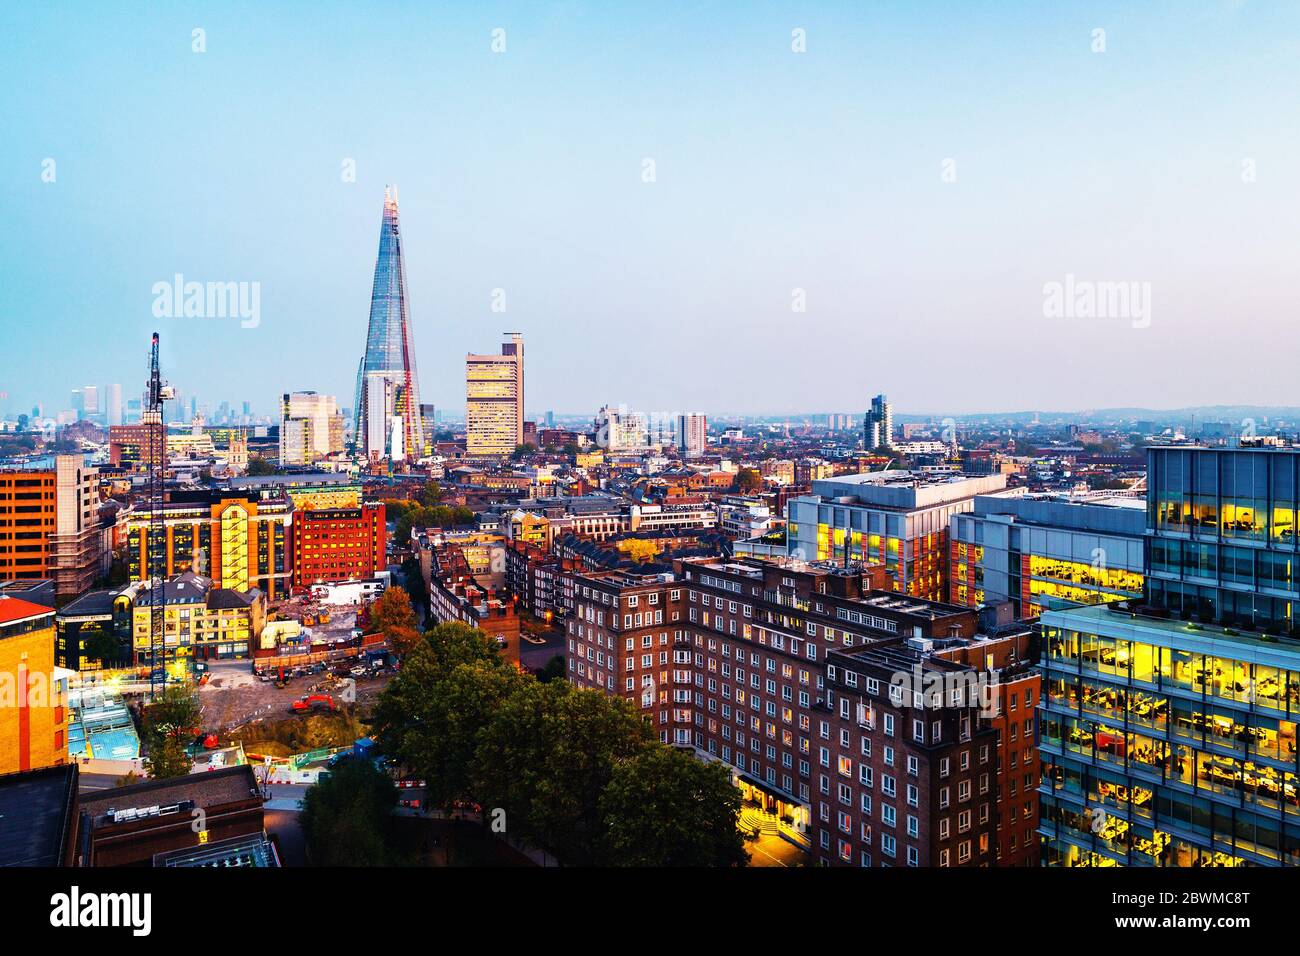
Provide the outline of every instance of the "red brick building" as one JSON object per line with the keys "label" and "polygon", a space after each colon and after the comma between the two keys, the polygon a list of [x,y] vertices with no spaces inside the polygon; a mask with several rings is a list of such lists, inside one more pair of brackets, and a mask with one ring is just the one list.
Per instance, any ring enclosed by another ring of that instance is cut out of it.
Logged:
{"label": "red brick building", "polygon": [[[1024,792],[1023,773],[1036,774],[1036,750],[1025,766],[1022,748],[1036,748],[1033,711],[1038,695],[1037,673],[1027,667],[1027,630],[996,637],[980,635],[974,610],[893,593],[884,567],[788,561],[687,559],[670,575],[635,575],[617,571],[571,573],[573,615],[568,622],[568,674],[572,683],[622,696],[641,705],[662,741],[728,764],[746,800],[742,821],[754,815],[776,823],[785,838],[805,846],[820,865],[991,866],[1018,863],[1036,853],[1037,801]],[[1006,712],[1013,693],[1017,706],[1014,717]],[[1022,817],[1025,799],[1031,800],[1030,818]]]}
{"label": "red brick building", "polygon": [[386,540],[385,505],[380,503],[367,503],[355,508],[328,508],[295,510],[290,528],[290,536],[293,559],[293,584],[295,588],[304,588],[313,584],[372,578],[386,567]]}
{"label": "red brick building", "polygon": [[494,571],[492,548],[480,545],[443,544],[433,549],[427,562],[426,581],[430,601],[431,623],[459,621],[485,632],[496,640],[504,658],[518,665],[520,660],[521,621],[517,612],[517,597],[507,586],[505,573]]}

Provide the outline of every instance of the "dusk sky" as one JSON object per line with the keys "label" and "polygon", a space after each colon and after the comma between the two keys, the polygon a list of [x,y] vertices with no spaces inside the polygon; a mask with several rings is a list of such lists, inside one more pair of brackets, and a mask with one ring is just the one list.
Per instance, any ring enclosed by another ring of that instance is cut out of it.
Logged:
{"label": "dusk sky", "polygon": [[[1300,405],[1300,390],[1283,363],[1300,349],[1300,136],[1300,3],[1200,0],[1159,3],[621,3],[411,3],[380,14],[354,3],[206,4],[5,4],[0,21],[0,412],[67,408],[72,387],[119,382],[133,398],[144,383],[149,333],[160,330],[165,376],[209,405],[247,400],[267,414],[281,391],[315,389],[350,403],[364,341],[385,184],[398,185],[414,336],[424,401],[461,414],[466,351],[497,351],[505,329],[526,335],[527,413],[593,413],[603,403],[717,414],[861,411],[882,391],[901,413],[959,414],[984,411],[1239,403]],[[155,318],[153,286],[180,273],[189,281],[259,283],[260,324],[248,329],[232,318]],[[1150,294],[1147,315],[1048,316],[1044,286],[1076,281],[1138,283]],[[806,30],[806,53],[792,51],[793,30]],[[505,290],[506,313],[493,312],[493,289]],[[495,28],[505,30],[506,51],[492,52]]]}

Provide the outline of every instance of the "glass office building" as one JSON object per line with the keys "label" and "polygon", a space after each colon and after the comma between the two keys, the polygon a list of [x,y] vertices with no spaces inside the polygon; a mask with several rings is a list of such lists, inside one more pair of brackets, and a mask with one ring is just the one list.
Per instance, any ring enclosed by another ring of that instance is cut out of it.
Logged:
{"label": "glass office building", "polygon": [[1147,575],[1149,603],[1168,610],[1179,619],[1212,622],[1282,634],[1294,631],[1294,605],[1300,597],[1296,517],[1300,493],[1300,452],[1291,447],[1215,448],[1172,446],[1148,450]]}
{"label": "glass office building", "polygon": [[1042,619],[1043,700],[1040,721],[1043,864],[1066,866],[1189,866],[1300,865],[1300,803],[1297,799],[1297,715],[1300,711],[1300,643],[1174,619],[1139,615],[1113,605],[1044,612]]}
{"label": "glass office building", "polygon": [[1300,866],[1300,814],[1297,727],[1300,711],[1300,637],[1293,636],[1295,532],[1300,453],[1289,447],[1223,448],[1171,446],[1148,449],[1146,602],[1047,611],[1041,616],[1043,693],[1040,717],[1043,863],[1062,866]]}
{"label": "glass office building", "polygon": [[391,381],[394,395],[377,404],[387,407],[402,426],[400,448],[404,457],[414,460],[425,455],[425,437],[410,318],[408,312],[407,290],[396,191],[386,188],[364,356],[358,369],[356,397],[354,403],[354,441],[365,448],[365,437],[370,431],[368,419],[373,402],[367,401],[373,373],[388,373],[380,377],[378,388]]}
{"label": "glass office building", "polygon": [[1014,619],[1036,618],[1047,608],[1070,604],[1094,604],[1142,597],[1145,548],[1144,504],[1139,498],[1077,499],[1051,495],[1015,496],[980,495],[975,498],[973,511],[952,517],[950,537],[949,601],[971,607],[1009,603]]}

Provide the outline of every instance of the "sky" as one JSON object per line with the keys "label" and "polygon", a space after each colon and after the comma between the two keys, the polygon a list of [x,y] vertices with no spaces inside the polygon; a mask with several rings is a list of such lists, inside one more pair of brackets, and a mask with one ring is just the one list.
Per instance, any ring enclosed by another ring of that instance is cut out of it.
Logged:
{"label": "sky", "polygon": [[[385,184],[398,186],[421,397],[454,415],[464,409],[464,354],[498,350],[504,330],[525,333],[527,414],[593,412],[603,404],[720,414],[861,411],[882,391],[901,414],[1233,403],[1300,404],[1286,361],[1300,346],[1295,270],[1300,251],[1300,3],[1229,0],[1128,3],[1060,2],[529,2],[514,3],[4,4],[0,16],[0,412],[69,408],[72,387],[119,382],[131,397],[143,387],[150,332],[160,331],[165,377],[209,406],[246,401],[268,414],[283,391],[313,389],[350,405],[365,334]],[[260,296],[255,328],[233,318],[157,315],[155,284],[185,281],[245,283]]]}

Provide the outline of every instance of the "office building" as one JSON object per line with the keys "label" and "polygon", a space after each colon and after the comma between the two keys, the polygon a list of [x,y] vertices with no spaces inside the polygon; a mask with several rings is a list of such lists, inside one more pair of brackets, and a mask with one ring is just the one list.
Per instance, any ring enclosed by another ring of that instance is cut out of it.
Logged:
{"label": "office building", "polygon": [[871,407],[864,417],[864,446],[868,451],[879,448],[894,448],[892,407],[884,394],[873,397]]}
{"label": "office building", "polygon": [[263,797],[251,765],[245,764],[160,780],[152,780],[86,794],[80,801],[80,822],[76,864],[85,867],[157,866],[276,867],[280,865],[276,849],[265,833]]}
{"label": "office building", "polygon": [[[138,667],[166,667],[169,679],[182,679],[190,675],[190,666],[197,661],[246,658],[265,626],[267,612],[266,595],[256,588],[240,590],[222,587],[213,579],[188,571],[164,580],[156,593],[148,582],[131,585],[126,592],[131,601],[133,658]],[[151,641],[151,610],[155,599],[162,601],[164,612],[164,661],[154,662]]]}
{"label": "office building", "polygon": [[1168,446],[1148,448],[1146,593],[1142,601],[1046,611],[1042,617],[1044,705],[1040,718],[1043,767],[1041,829],[1047,866],[1300,866],[1300,774],[1296,732],[1300,703],[1300,649],[1293,630],[1295,535],[1300,453],[1289,446],[1233,447]]}
{"label": "office building", "polygon": [[1008,604],[1007,617],[1015,621],[1037,617],[1044,609],[1069,603],[1092,604],[1143,596],[1145,503],[1139,498],[1074,498],[1046,495],[1018,496],[979,496],[975,497],[972,511],[954,516],[950,530],[949,601],[971,607]]}
{"label": "office building", "polygon": [[316,584],[369,579],[386,568],[386,538],[385,507],[383,503],[368,502],[356,507],[314,507],[295,511],[291,527],[291,540],[294,588],[304,588]]}
{"label": "office building", "polygon": [[688,413],[676,415],[676,433],[674,437],[674,442],[680,454],[685,457],[697,457],[704,454],[707,446],[707,427],[706,416],[701,413]]}
{"label": "office building", "polygon": [[1300,503],[1300,448],[1271,446],[1225,449],[1194,446],[1149,447],[1147,476],[1148,578],[1150,604],[1169,610],[1174,616],[1289,634],[1295,632],[1295,606],[1300,600],[1300,540],[1296,524]]}
{"label": "office building", "polygon": [[651,437],[647,416],[640,412],[630,411],[626,405],[612,406],[606,405],[598,411],[595,422],[597,433],[597,445],[610,453],[637,453],[647,451],[651,446]]}
{"label": "office building", "polygon": [[124,424],[123,396],[122,386],[118,384],[110,384],[106,390],[106,417],[105,424],[110,427]]}
{"label": "office building", "polygon": [[[286,498],[262,498],[253,492],[221,491],[175,491],[163,507],[163,537],[155,543],[164,553],[163,571],[167,577],[189,571],[212,578],[219,587],[243,592],[256,587],[273,600],[288,593],[293,563],[286,543],[292,519],[292,503]],[[127,554],[129,579],[135,583],[150,578],[150,522],[148,512],[140,511],[127,518]]]}
{"label": "office building", "polygon": [[[369,454],[382,453],[381,449],[397,448],[400,458],[414,460],[426,455],[426,443],[408,300],[396,190],[386,188],[365,349],[358,371],[353,435],[358,442],[367,441],[363,451]],[[368,377],[375,372],[387,373],[392,393],[385,398],[368,398],[362,388],[370,388]],[[377,434],[389,435],[395,428],[398,440],[390,445],[388,440],[372,445],[369,440],[376,432],[371,428],[370,415],[381,405],[387,416]]]}
{"label": "office building", "polygon": [[132,469],[148,469],[151,450],[158,463],[165,462],[165,431],[162,447],[155,448],[152,443],[156,440],[156,423],[158,419],[158,412],[146,411],[142,413],[142,420],[133,424],[113,425],[109,427],[109,461],[111,465]]}
{"label": "office building", "polygon": [[9,700],[0,709],[0,775],[68,763],[68,681],[72,673],[55,665],[55,611],[17,598],[0,596],[0,674]]}
{"label": "office building", "polygon": [[344,421],[333,396],[318,394],[312,391],[284,393],[282,400],[282,413],[279,437],[279,457],[281,466],[304,466],[343,451],[343,439]]}
{"label": "office building", "polygon": [[506,333],[510,337],[502,346],[500,355],[466,355],[466,420],[467,426],[466,453],[470,456],[507,456],[524,441],[524,350],[522,334]]}
{"label": "office building", "polygon": [[787,554],[809,560],[828,560],[841,563],[883,563],[895,589],[922,599],[943,600],[948,594],[948,537],[952,516],[973,510],[975,496],[1003,491],[1007,480],[1002,475],[973,477],[937,475],[903,471],[883,471],[812,481],[812,494],[799,496],[787,502]]}
{"label": "office building", "polygon": [[56,638],[55,657],[57,666],[78,672],[102,670],[106,665],[104,658],[112,653],[111,663],[120,664],[130,659],[133,619],[132,594],[129,588],[121,591],[99,590],[90,591],[62,607],[56,613]]}
{"label": "office building", "polygon": [[1300,802],[1298,798],[1296,718],[1300,711],[1300,651],[1294,641],[1146,613],[1140,606],[1109,605],[1048,611],[1042,615],[1044,703],[1039,721],[1043,771],[1041,828],[1045,866],[1300,866]]}
{"label": "office building", "polygon": [[362,487],[360,481],[345,472],[304,472],[261,476],[244,476],[233,478],[229,482],[231,490],[243,493],[259,500],[268,501],[287,499],[292,503],[295,512],[315,508],[354,508],[360,506]]}
{"label": "office building", "polygon": [[98,469],[86,466],[81,455],[59,455],[52,469],[0,471],[0,579],[28,579],[53,578],[59,597],[81,594],[107,569],[108,554],[104,546],[104,532],[99,517]]}

